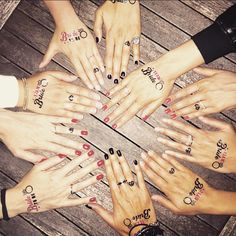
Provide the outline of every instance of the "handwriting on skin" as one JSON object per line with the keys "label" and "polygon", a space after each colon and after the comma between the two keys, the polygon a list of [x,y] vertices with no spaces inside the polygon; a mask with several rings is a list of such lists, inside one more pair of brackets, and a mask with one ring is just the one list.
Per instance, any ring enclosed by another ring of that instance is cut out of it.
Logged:
{"label": "handwriting on skin", "polygon": [[194,183],[195,185],[191,191],[190,191],[188,196],[183,199],[184,203],[188,205],[195,205],[195,204],[200,198],[204,191],[204,187],[203,184],[200,183],[199,178],[196,178],[195,182]]}
{"label": "handwriting on skin", "polygon": [[117,3],[115,2],[124,3],[128,3],[132,4],[132,5],[136,3],[137,0],[109,0],[113,3]]}
{"label": "handwriting on skin", "polygon": [[22,194],[26,196],[25,200],[27,205],[27,212],[35,211],[39,211],[40,207],[37,200],[35,193],[33,191],[33,187],[30,185],[28,185],[22,192],[24,193]]}
{"label": "handwriting on skin", "polygon": [[142,213],[132,217],[133,218],[128,218],[124,219],[123,223],[125,223],[123,224],[129,228],[132,228],[133,226],[132,222],[134,222],[134,225],[142,223],[144,223],[144,219],[145,220],[150,218],[150,213],[151,209],[145,209]]}
{"label": "handwriting on skin", "polygon": [[220,139],[217,143],[217,151],[215,156],[216,162],[215,160],[212,164],[212,167],[215,169],[222,168],[224,163],[227,156],[227,153],[228,147],[226,143],[222,143],[224,142]]}
{"label": "handwriting on skin", "polygon": [[88,34],[87,33],[84,29],[80,28],[80,29],[75,30],[71,32],[61,32],[61,36],[60,41],[64,43],[65,44],[72,42],[81,41],[79,40],[87,38]]}
{"label": "handwriting on skin", "polygon": [[154,68],[148,67],[146,68],[148,69],[141,69],[142,73],[146,76],[148,76],[152,83],[155,84],[155,88],[159,90],[162,90],[164,86],[164,81],[162,80],[161,79],[158,73]]}
{"label": "handwriting on skin", "polygon": [[47,79],[43,79],[38,81],[37,86],[34,93],[34,98],[33,100],[35,105],[38,105],[39,108],[42,108],[43,104],[43,100],[45,92],[45,88],[47,87],[48,83]]}

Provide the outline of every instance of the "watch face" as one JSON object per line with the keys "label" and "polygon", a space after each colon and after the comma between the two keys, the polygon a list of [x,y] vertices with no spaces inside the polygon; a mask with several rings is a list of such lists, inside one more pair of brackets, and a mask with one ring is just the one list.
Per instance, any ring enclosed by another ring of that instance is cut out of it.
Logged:
{"label": "watch face", "polygon": [[136,0],[129,0],[130,4],[135,4]]}

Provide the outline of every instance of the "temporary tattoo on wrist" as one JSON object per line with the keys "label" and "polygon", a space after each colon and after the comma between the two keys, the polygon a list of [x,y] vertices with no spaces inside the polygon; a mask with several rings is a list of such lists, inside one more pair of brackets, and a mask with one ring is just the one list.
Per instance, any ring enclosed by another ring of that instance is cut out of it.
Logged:
{"label": "temporary tattoo on wrist", "polygon": [[154,85],[155,83],[155,88],[159,90],[162,90],[164,86],[164,82],[160,77],[159,73],[154,69],[156,68],[147,67],[147,69],[141,69],[141,70],[143,74],[143,75],[148,76],[148,77],[151,81]]}
{"label": "temporary tattoo on wrist", "polygon": [[113,3],[117,3],[115,2],[124,3],[129,3],[133,5],[134,4],[138,1],[136,0],[109,0]]}
{"label": "temporary tattoo on wrist", "polygon": [[217,143],[217,151],[215,156],[215,160],[217,160],[212,163],[212,167],[215,169],[222,168],[224,164],[225,160],[227,156],[227,153],[228,147],[227,143],[222,143],[224,142],[220,139]]}
{"label": "temporary tattoo on wrist", "polygon": [[183,200],[184,203],[188,205],[193,205],[191,206],[195,205],[195,203],[199,200],[203,193],[205,189],[204,190],[204,185],[200,183],[199,178],[196,178],[195,183],[194,181],[195,186],[194,187],[191,191],[188,196],[186,196]]}
{"label": "temporary tattoo on wrist", "polygon": [[123,220],[123,224],[128,228],[130,229],[131,228],[135,225],[137,224],[144,223],[144,220],[146,220],[150,218],[150,213],[151,209],[145,209],[141,214],[134,216],[131,218],[127,218]]}
{"label": "temporary tattoo on wrist", "polygon": [[41,79],[43,80],[39,80],[37,83],[36,89],[35,89],[33,97],[34,104],[38,106],[40,108],[42,108],[44,103],[43,100],[46,89],[47,85],[48,87],[48,83],[47,79]]}
{"label": "temporary tattoo on wrist", "polygon": [[79,28],[81,29],[74,30],[71,32],[61,32],[61,34],[60,41],[64,43],[65,44],[73,42],[79,41],[83,39],[87,38],[88,34],[83,28]]}
{"label": "temporary tattoo on wrist", "polygon": [[39,203],[38,205],[38,201],[31,185],[29,185],[25,187],[26,188],[22,190],[24,191],[22,191],[24,196],[26,196],[25,200],[27,205],[27,212],[36,211],[38,212],[40,208]]}

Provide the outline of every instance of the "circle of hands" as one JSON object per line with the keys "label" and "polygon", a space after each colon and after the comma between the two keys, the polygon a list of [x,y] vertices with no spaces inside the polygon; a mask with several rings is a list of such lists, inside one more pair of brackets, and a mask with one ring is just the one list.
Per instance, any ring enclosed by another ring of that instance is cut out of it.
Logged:
{"label": "circle of hands", "polygon": [[[122,235],[126,235],[132,227],[138,224],[151,224],[157,221],[153,201],[157,201],[177,214],[187,214],[211,213],[208,202],[211,198],[213,206],[216,201],[214,197],[216,190],[211,187],[199,176],[181,164],[181,160],[195,163],[203,167],[222,173],[231,173],[236,172],[234,152],[236,140],[234,128],[224,122],[203,116],[235,108],[235,88],[236,76],[233,72],[203,68],[196,68],[195,72],[205,77],[197,82],[171,94],[174,83],[172,79],[163,72],[166,65],[162,63],[152,62],[142,66],[126,76],[131,49],[135,63],[139,61],[140,44],[131,44],[133,38],[141,35],[141,28],[140,24],[129,26],[129,22],[140,22],[140,12],[139,5],[129,6],[125,9],[122,4],[117,5],[107,0],[97,11],[94,28],[97,43],[102,40],[102,27],[104,23],[106,35],[106,44],[105,67],[92,35],[87,27],[78,19],[57,26],[47,51],[40,65],[41,68],[47,65],[56,53],[62,52],[68,57],[74,66],[77,74],[86,86],[77,85],[77,77],[58,71],[47,71],[36,74],[27,79],[28,89],[28,110],[39,114],[20,112],[16,113],[8,111],[2,112],[2,118],[13,122],[6,122],[1,138],[14,155],[36,164],[16,187],[8,191],[8,195],[14,194],[18,199],[22,199],[22,194],[29,199],[27,211],[33,213],[61,207],[87,204],[91,208]],[[101,108],[104,113],[109,111],[103,122],[111,124],[113,129],[119,129],[141,111],[140,117],[145,120],[163,104],[167,106],[166,113],[173,119],[162,119],[162,126],[154,128],[161,135],[156,140],[167,148],[161,156],[152,151],[142,153],[140,162],[134,161],[135,178],[129,165],[121,151],[110,150],[110,155],[105,154],[104,160],[93,161],[94,152],[88,143],[71,140],[67,135],[82,136],[88,136],[88,131],[78,127],[77,123],[83,119],[84,114],[96,114]],[[68,197],[83,189],[104,179],[105,174],[102,169],[105,163],[106,177],[110,187],[113,206],[113,212],[105,209],[97,203],[94,196],[78,198]],[[104,83],[103,74],[106,68],[107,79],[114,79],[115,86],[105,94],[111,99],[106,103],[102,104],[100,95],[91,89],[103,90]],[[210,126],[211,130],[199,129],[180,121],[174,120],[179,117],[189,120],[198,117],[200,121]],[[145,184],[143,173],[148,177],[163,194],[151,195]],[[48,159],[37,154],[37,149],[59,154]],[[30,187],[37,198],[37,206],[30,204],[30,195],[26,190]],[[98,168],[99,172],[85,179],[83,178]],[[136,233],[142,228],[138,226],[132,233]],[[9,211],[9,215],[13,216],[17,213]],[[52,189],[49,197],[47,189]],[[224,78],[224,85],[222,88],[222,78]],[[117,80],[122,77],[121,83]],[[121,25],[126,27],[121,30]],[[24,212],[20,210],[17,214]]]}

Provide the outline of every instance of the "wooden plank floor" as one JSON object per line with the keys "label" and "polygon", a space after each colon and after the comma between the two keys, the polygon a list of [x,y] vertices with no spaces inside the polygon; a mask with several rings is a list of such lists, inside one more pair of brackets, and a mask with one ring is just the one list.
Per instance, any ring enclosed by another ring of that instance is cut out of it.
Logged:
{"label": "wooden plank floor", "polygon": [[[233,4],[236,0],[201,1],[197,0],[174,0],[170,1],[164,0],[141,0],[142,23],[141,64],[154,60],[162,54],[187,40],[194,34],[210,24],[220,13]],[[22,0],[0,32],[0,74],[13,74],[18,77],[27,76],[38,71],[38,66],[46,50],[54,29],[54,24],[52,18],[42,2],[38,0],[30,1]],[[157,125],[163,126],[160,119],[166,117],[163,105],[151,116],[147,122],[142,121],[138,115],[124,127],[115,131],[102,122],[105,115],[101,112],[95,115],[87,115],[79,125],[87,128],[90,134],[86,139],[96,151],[96,159],[101,158],[108,148],[112,147],[121,149],[131,164],[134,158],[139,159],[141,151],[151,149],[160,153],[166,148],[156,142],[157,134],[153,128]],[[0,221],[0,235],[12,235],[16,236],[27,235],[82,235],[103,236],[118,235],[113,230],[90,210],[82,206],[55,210],[48,212],[32,215],[25,214],[17,217],[8,222]],[[228,221],[230,216],[217,216],[203,215],[188,217],[175,215],[163,207],[156,205],[156,210],[158,218],[167,235],[200,236],[212,236],[219,235]],[[0,144],[0,186],[11,186],[17,183],[32,165],[22,160],[16,159],[7,149],[4,144]],[[230,175],[218,174],[189,163],[185,163],[213,186],[220,189],[236,191],[236,175]],[[92,29],[95,9],[104,1],[98,0],[81,0],[72,2],[78,14],[88,27]],[[111,205],[110,193],[106,180],[84,190],[81,194],[87,195],[92,191],[104,206],[110,209]],[[236,72],[236,59],[235,54],[231,54],[217,60],[209,66],[228,69]],[[46,68],[74,72],[73,68],[67,59],[61,55],[57,55]],[[192,71],[177,79],[173,92],[199,79]],[[215,118],[223,119],[236,125],[236,110],[233,110],[213,115]],[[188,123],[196,127],[205,128],[199,120],[195,119]],[[148,187],[152,193],[160,192],[147,180]],[[103,39],[98,47],[104,57],[105,43]],[[129,71],[135,70],[134,63],[130,62]],[[101,93],[102,101],[105,102],[109,99]],[[114,85],[107,80],[106,87],[110,88]],[[72,137],[77,141],[81,138]]]}

